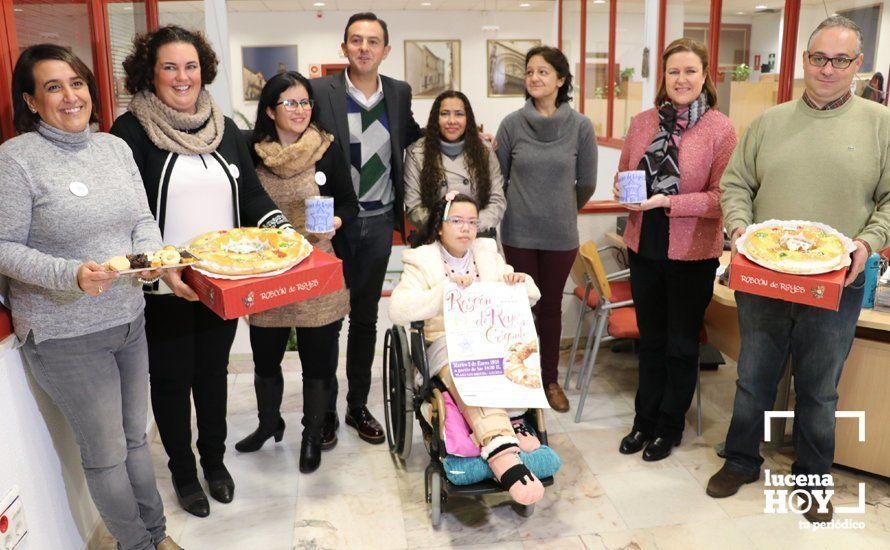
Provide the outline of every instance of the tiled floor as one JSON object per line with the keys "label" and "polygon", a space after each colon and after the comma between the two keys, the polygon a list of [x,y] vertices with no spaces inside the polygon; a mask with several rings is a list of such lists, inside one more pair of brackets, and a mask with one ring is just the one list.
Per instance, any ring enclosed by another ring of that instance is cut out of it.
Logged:
{"label": "tiled floor", "polygon": [[[839,518],[865,522],[865,529],[813,531],[799,528],[800,515],[764,515],[762,484],[747,485],[733,498],[713,500],[703,492],[708,479],[722,464],[712,447],[724,439],[731,414],[735,370],[732,364],[702,374],[704,435],[695,437],[694,408],[690,411],[684,440],[668,459],[652,464],[617,452],[618,441],[631,428],[636,380],[635,361],[630,353],[614,353],[606,349],[601,353],[581,423],[573,423],[579,392],[571,388],[569,396],[574,410],[568,414],[546,413],[550,443],[566,463],[532,517],[523,519],[501,494],[478,499],[456,498],[447,501],[441,527],[432,529],[424,496],[423,470],[428,461],[415,429],[414,452],[404,465],[392,460],[385,445],[371,446],[359,440],[350,429],[341,426],[339,446],[324,455],[321,470],[307,476],[297,472],[300,439],[301,389],[298,357],[290,353],[286,361],[286,391],[283,414],[288,426],[283,443],[268,442],[260,452],[244,455],[231,450],[226,462],[237,484],[235,501],[227,506],[211,500],[211,516],[203,520],[184,513],[176,503],[161,442],[154,440],[152,447],[159,487],[166,506],[169,534],[189,550],[373,548],[624,549],[851,549],[890,548],[890,486],[885,479],[835,469],[839,503],[855,503],[857,482],[866,482],[866,515],[835,515]],[[233,358],[230,377],[229,446],[254,429],[256,421],[250,358]],[[382,393],[379,363],[376,367],[369,408],[382,420]],[[767,452],[767,468],[788,474],[792,460],[787,453]],[[98,548],[114,548],[107,535]],[[389,326],[382,312],[380,329]],[[340,392],[341,414],[346,392]],[[341,388],[347,387],[341,367]]]}

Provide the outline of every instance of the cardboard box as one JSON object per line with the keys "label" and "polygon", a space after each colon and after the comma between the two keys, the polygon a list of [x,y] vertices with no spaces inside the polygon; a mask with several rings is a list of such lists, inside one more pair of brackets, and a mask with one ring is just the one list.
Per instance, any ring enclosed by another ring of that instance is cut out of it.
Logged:
{"label": "cardboard box", "polygon": [[219,279],[206,276],[190,268],[185,270],[184,277],[185,282],[194,289],[203,303],[224,319],[232,319],[312,298],[339,290],[344,287],[342,261],[334,256],[315,248],[309,257],[283,274],[269,277],[255,277],[238,280]]}
{"label": "cardboard box", "polygon": [[762,267],[750,261],[741,254],[737,254],[730,265],[729,286],[733,290],[838,311],[847,269],[842,269],[820,275],[798,275],[782,273]]}

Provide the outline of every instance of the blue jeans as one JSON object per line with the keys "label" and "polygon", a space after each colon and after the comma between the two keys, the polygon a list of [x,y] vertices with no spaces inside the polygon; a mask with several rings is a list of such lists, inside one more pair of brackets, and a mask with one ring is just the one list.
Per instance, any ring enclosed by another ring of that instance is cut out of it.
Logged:
{"label": "blue jeans", "polygon": [[727,465],[734,470],[748,474],[758,473],[763,462],[758,446],[764,437],[764,412],[773,408],[778,387],[790,356],[796,397],[793,438],[797,458],[791,468],[794,474],[827,474],[834,459],[835,441],[835,413],[838,399],[837,388],[844,364],[852,345],[864,290],[864,275],[860,274],[854,282],[843,291],[839,312],[738,292],[736,293],[741,339],[737,385],[732,418],[725,445]]}
{"label": "blue jeans", "polygon": [[33,376],[62,412],[73,431],[81,453],[82,464],[90,494],[109,531],[124,550],[151,550],[166,537],[163,506],[157,488],[146,434],[148,399],[148,358],[143,318],[142,314],[130,323],[82,336],[47,340],[36,344],[30,335],[22,349]]}

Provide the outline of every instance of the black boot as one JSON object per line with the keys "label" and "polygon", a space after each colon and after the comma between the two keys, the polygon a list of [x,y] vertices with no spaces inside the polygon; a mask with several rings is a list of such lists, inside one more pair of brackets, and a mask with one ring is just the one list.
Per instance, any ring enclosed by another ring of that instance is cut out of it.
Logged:
{"label": "black boot", "polygon": [[299,468],[302,473],[310,473],[318,469],[321,461],[322,443],[322,437],[331,389],[331,380],[305,379],[303,387],[303,402],[304,402],[302,423],[304,427],[302,437],[299,464]]}
{"label": "black boot", "polygon": [[278,442],[282,441],[285,424],[280,414],[280,407],[283,395],[283,378],[280,374],[274,377],[266,377],[254,376],[254,385],[257,398],[259,425],[255,431],[234,445],[237,451],[245,453],[258,451],[271,436]]}

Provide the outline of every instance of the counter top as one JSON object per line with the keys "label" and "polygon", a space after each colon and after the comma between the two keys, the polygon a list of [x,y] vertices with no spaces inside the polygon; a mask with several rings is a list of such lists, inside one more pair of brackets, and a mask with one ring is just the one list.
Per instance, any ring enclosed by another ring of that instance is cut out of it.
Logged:
{"label": "counter top", "polygon": [[590,200],[583,206],[579,212],[579,214],[627,214],[628,210],[619,202],[612,200]]}

